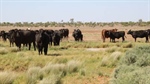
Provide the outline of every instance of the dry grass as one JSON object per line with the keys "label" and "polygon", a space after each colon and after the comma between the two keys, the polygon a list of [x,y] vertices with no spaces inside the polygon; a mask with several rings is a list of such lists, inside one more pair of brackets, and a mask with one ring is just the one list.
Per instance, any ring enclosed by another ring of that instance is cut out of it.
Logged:
{"label": "dry grass", "polygon": [[16,73],[11,72],[8,72],[4,71],[6,72],[0,72],[0,84],[12,84],[16,78],[18,76],[14,74]]}
{"label": "dry grass", "polygon": [[[105,43],[102,42],[101,35],[101,30],[104,29],[109,29],[116,28],[120,31],[124,30],[126,32],[130,29],[138,30],[141,29],[148,29],[148,27],[123,27],[119,26],[111,27],[97,27],[93,28],[89,27],[84,27],[82,26],[78,28],[83,32],[84,38],[83,36],[84,41],[82,42],[74,42],[74,40],[72,36],[72,33],[75,28],[71,27],[65,27],[69,29],[69,38],[67,42],[67,40],[63,40],[58,47],[49,47],[48,55],[47,56],[41,55],[39,56],[37,51],[33,51],[33,49],[32,48],[30,52],[26,49],[21,50],[23,51],[18,51],[16,47],[9,47],[9,43],[0,41],[1,51],[1,52],[5,54],[0,54],[0,71],[4,71],[9,70],[18,73],[26,74],[28,78],[28,76],[30,76],[28,80],[29,83],[34,83],[34,84],[39,83],[41,84],[49,82],[52,80],[56,83],[73,84],[73,83],[82,84],[108,84],[109,78],[109,74],[111,74],[119,59],[121,54],[124,54],[125,51],[137,45],[146,45],[144,37],[143,39],[137,38],[138,42],[135,43],[133,38],[129,35],[126,34],[126,41],[122,43],[120,38],[119,40],[116,39],[117,43],[110,43],[108,38]],[[20,81],[17,83],[23,84],[27,84],[27,79],[24,79],[25,75],[24,75],[19,78],[15,79]],[[14,29],[14,27],[1,27],[0,30],[5,30],[7,31],[11,29]],[[53,30],[61,29],[61,27],[48,27],[43,29],[55,29]],[[94,51],[90,51],[86,49],[89,48],[96,48],[100,50]],[[50,75],[45,73],[57,73],[57,76],[53,75],[49,76]],[[40,28],[33,27],[31,29],[35,30]],[[19,27],[22,29],[26,29],[26,27]],[[34,73],[32,77],[30,73]],[[106,66],[98,66],[101,65],[101,64]],[[51,64],[47,63],[51,62]],[[113,65],[110,63],[114,63]],[[59,77],[64,77],[62,78]],[[31,78],[31,82],[30,81]]]}

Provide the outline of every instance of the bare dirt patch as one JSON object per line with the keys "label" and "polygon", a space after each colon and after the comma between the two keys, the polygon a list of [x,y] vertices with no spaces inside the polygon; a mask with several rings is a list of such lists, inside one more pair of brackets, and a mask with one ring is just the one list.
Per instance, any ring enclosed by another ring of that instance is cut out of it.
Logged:
{"label": "bare dirt patch", "polygon": [[107,49],[105,48],[88,48],[85,50],[90,51],[94,51],[92,52],[101,51],[105,51]]}

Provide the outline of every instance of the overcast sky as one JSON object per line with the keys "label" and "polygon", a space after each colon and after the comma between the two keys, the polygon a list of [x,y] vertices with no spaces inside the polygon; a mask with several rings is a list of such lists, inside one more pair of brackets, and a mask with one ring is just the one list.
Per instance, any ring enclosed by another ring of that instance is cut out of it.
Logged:
{"label": "overcast sky", "polygon": [[135,22],[141,19],[144,21],[150,21],[150,0],[0,0],[0,21],[3,22],[43,22],[52,21],[61,22],[62,19],[64,22],[68,22],[71,18],[74,18],[74,21],[91,22],[89,21],[96,22],[114,22],[131,21],[135,21]]}

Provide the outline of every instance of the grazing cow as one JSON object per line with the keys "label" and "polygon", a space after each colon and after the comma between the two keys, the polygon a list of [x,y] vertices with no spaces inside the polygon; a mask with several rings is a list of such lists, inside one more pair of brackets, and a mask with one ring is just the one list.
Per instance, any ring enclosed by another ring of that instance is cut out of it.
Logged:
{"label": "grazing cow", "polygon": [[3,41],[6,41],[7,40],[7,36],[8,32],[7,34],[4,30],[0,32],[1,38],[2,36]]}
{"label": "grazing cow", "polygon": [[61,34],[59,30],[55,30],[52,36],[52,40],[54,44],[54,46],[59,46],[61,38]]}
{"label": "grazing cow", "polygon": [[[103,29],[101,34],[102,36],[103,42],[105,42],[105,38],[109,38],[108,32],[111,31],[111,32],[115,32],[119,29],[113,29],[109,30]],[[111,43],[111,38],[110,41]]]}
{"label": "grazing cow", "polygon": [[42,54],[43,50],[44,47],[44,55],[47,55],[48,48],[49,40],[49,36],[46,32],[45,30],[40,29],[37,33],[36,31],[35,40],[38,51],[39,55]]}
{"label": "grazing cow", "polygon": [[72,36],[74,37],[75,41],[82,41],[83,39],[83,35],[80,29],[74,29]]}
{"label": "grazing cow", "polygon": [[122,42],[126,39],[124,38],[125,36],[125,31],[120,31],[114,32],[110,31],[109,30],[108,35],[110,38],[111,40],[112,38],[112,42],[115,42],[115,38],[120,39],[118,38],[122,37]]}
{"label": "grazing cow", "polygon": [[132,36],[135,40],[136,43],[136,38],[140,37],[138,38],[144,38],[145,37],[146,38],[146,42],[148,42],[148,38],[149,32],[147,30],[143,30],[133,31],[129,30],[127,33],[127,34],[131,34]]}

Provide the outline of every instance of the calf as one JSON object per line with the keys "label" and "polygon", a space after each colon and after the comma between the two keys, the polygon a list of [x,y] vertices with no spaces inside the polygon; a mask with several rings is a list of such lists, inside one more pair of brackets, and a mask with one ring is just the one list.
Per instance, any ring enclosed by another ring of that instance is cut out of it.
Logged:
{"label": "calf", "polygon": [[119,39],[120,38],[122,37],[122,42],[126,39],[124,38],[125,36],[125,31],[121,31],[115,32],[110,31],[109,30],[108,35],[110,38],[111,40],[112,38],[112,42],[115,42],[115,38]]}
{"label": "calf", "polygon": [[147,30],[143,30],[133,31],[129,30],[127,33],[127,34],[131,34],[132,36],[135,40],[136,43],[136,38],[140,37],[138,38],[144,38],[145,37],[146,38],[146,42],[148,42],[148,38],[149,32]]}

